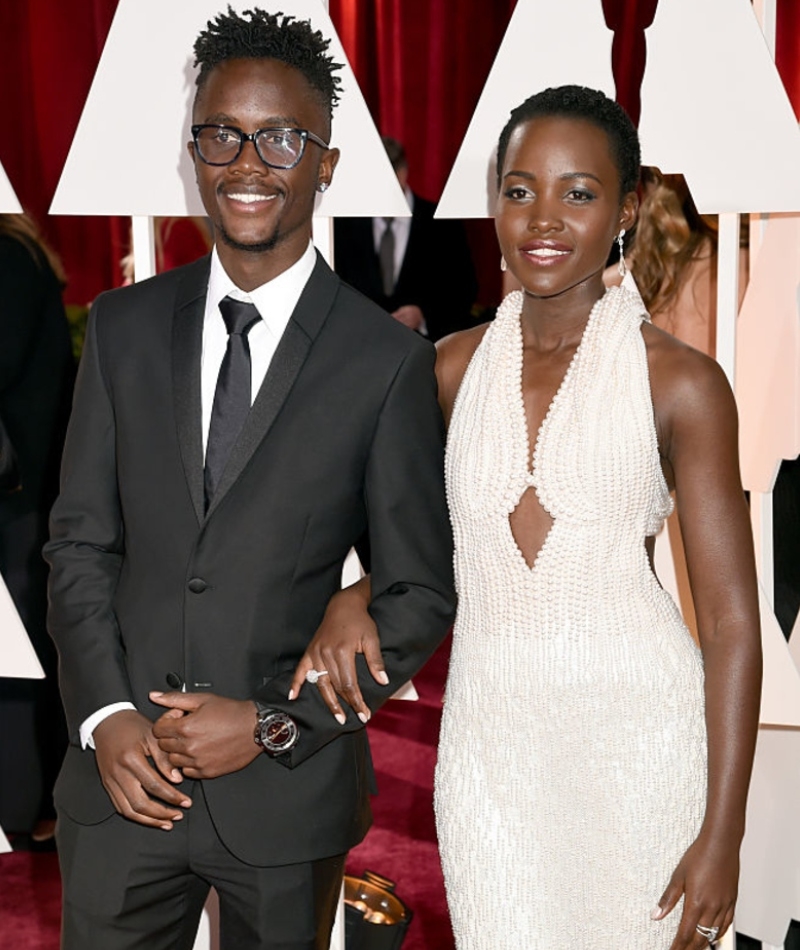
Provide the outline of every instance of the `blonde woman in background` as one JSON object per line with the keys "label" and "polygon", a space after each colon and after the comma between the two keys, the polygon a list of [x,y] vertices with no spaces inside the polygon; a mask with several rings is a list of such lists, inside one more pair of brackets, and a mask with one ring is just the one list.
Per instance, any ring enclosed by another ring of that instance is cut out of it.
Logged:
{"label": "blonde woman in background", "polygon": [[[684,177],[679,174],[664,175],[655,167],[643,165],[641,179],[642,200],[639,218],[626,260],[654,324],[691,346],[711,356],[716,354],[717,243],[716,219],[699,215]],[[748,262],[746,248],[740,249],[740,305],[747,282]],[[604,280],[608,287],[621,283],[618,266],[608,267]]]}

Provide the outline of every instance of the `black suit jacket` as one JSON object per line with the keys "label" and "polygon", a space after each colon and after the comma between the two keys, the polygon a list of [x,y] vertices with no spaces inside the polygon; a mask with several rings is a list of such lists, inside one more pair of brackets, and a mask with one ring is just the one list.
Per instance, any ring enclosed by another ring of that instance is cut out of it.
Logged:
{"label": "black suit jacket", "polygon": [[384,295],[379,259],[375,249],[372,218],[338,218],[334,224],[334,266],[339,276],[390,313],[403,305],[414,304],[420,307],[426,320],[429,338],[434,341],[450,333],[473,325],[470,312],[477,295],[477,278],[462,221],[434,218],[435,205],[415,195],[408,243],[402,265],[391,296]]}
{"label": "black suit jacket", "polygon": [[350,547],[368,530],[372,562],[372,613],[378,624],[391,685],[379,688],[361,665],[361,690],[373,709],[418,670],[444,636],[452,620],[451,536],[444,497],[442,421],[436,400],[433,349],[340,281],[320,258],[299,300],[207,514],[204,510],[200,394],[200,355],[209,259],[204,260],[100,297],[91,313],[64,457],[61,494],[53,509],[47,557],[51,565],[51,632],[59,649],[62,692],[73,742],[57,785],[56,803],[80,823],[98,823],[113,811],[91,753],[77,747],[78,727],[90,714],[109,703],[128,699],[153,720],[164,711],[149,702],[148,690],[167,688],[166,674],[176,671],[192,691],[207,690],[236,699],[255,698],[290,712],[300,725],[300,743],[279,761],[261,755],[244,770],[202,783],[214,824],[228,848],[247,862],[265,865],[304,861],[344,852],[363,837],[370,822],[368,796],[371,774],[365,729],[351,711],[344,729],[333,720],[315,689],[305,688],[293,704],[286,698],[293,671],[339,584],[343,561]]}

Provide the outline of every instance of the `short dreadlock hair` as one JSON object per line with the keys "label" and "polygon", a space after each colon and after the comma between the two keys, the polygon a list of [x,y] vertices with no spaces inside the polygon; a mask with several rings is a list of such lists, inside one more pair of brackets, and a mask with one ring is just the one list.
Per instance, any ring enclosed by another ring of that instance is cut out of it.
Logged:
{"label": "short dreadlock hair", "polygon": [[343,67],[326,53],[330,43],[318,30],[314,32],[309,21],[298,21],[292,16],[281,13],[271,14],[258,8],[243,11],[241,16],[235,13],[229,4],[227,14],[221,13],[207,23],[207,29],[200,33],[194,45],[195,65],[200,67],[196,80],[198,91],[202,88],[210,73],[217,65],[228,60],[245,58],[278,60],[300,71],[313,89],[319,93],[320,100],[330,116],[339,99],[341,78],[335,73]]}
{"label": "short dreadlock hair", "polygon": [[620,180],[620,197],[636,190],[640,173],[640,146],[637,132],[628,115],[620,105],[600,91],[577,85],[566,85],[546,89],[530,97],[512,111],[506,125],[500,135],[497,150],[497,165],[498,187],[500,184],[505,156],[511,136],[518,126],[534,118],[547,117],[561,117],[577,119],[591,123],[605,132],[609,141],[610,151],[618,171]]}

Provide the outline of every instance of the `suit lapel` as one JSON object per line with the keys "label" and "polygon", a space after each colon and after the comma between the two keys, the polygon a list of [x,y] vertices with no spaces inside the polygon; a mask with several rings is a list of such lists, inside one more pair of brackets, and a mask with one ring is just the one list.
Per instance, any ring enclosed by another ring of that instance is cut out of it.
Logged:
{"label": "suit lapel", "polygon": [[273,357],[266,375],[240,435],[234,447],[208,511],[210,517],[230,488],[235,483],[272,426],[296,381],[310,349],[332,307],[340,282],[317,251],[317,263],[305,287]]}
{"label": "suit lapel", "polygon": [[173,394],[178,440],[188,488],[199,524],[204,518],[201,376],[202,334],[210,260],[207,256],[188,269],[178,289],[173,320],[172,343]]}

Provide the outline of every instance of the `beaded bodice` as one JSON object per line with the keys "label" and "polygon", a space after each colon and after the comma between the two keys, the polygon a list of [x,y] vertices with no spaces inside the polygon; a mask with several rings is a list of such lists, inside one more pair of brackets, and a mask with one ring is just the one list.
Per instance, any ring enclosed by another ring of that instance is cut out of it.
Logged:
{"label": "beaded bodice", "polygon": [[[460,596],[486,577],[468,579],[471,562],[481,563],[480,572],[500,570],[523,576],[527,585],[567,567],[567,560],[581,574],[583,587],[604,588],[612,571],[616,583],[646,567],[644,539],[657,532],[673,506],[660,467],[645,347],[640,325],[647,317],[640,297],[625,288],[611,288],[594,306],[580,343],[537,435],[528,433],[522,393],[523,344],[520,317],[523,295],[519,292],[508,294],[472,359],[459,390],[449,431],[446,466],[449,498],[457,551],[456,565]],[[508,519],[524,492],[532,487],[554,523],[532,567],[528,566],[515,541]]]}

